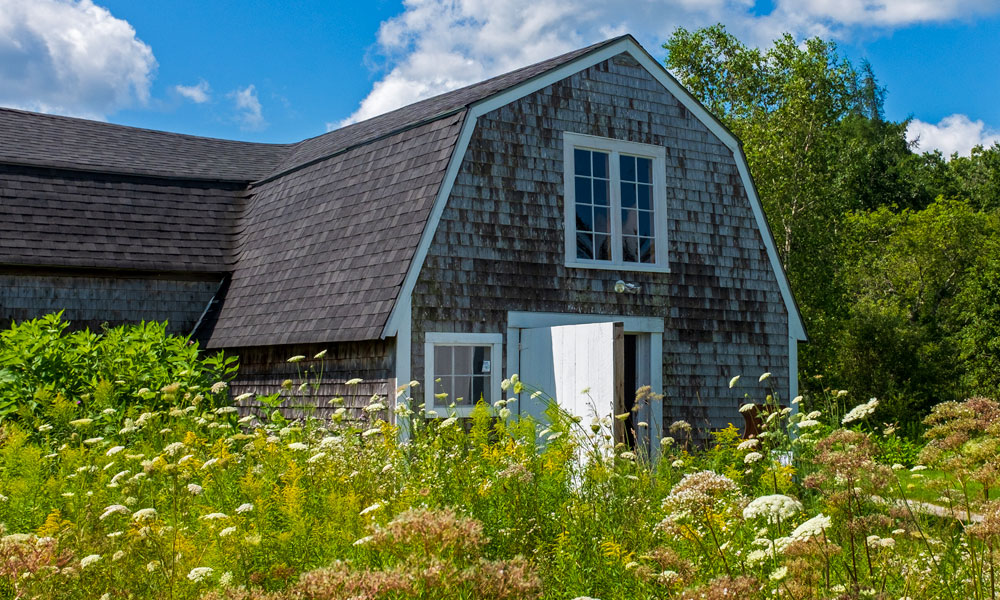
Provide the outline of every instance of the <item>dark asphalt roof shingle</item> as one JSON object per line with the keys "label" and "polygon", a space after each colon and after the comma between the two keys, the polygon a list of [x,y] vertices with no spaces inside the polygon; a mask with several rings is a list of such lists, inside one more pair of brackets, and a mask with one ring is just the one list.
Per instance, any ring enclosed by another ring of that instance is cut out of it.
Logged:
{"label": "dark asphalt roof shingle", "polygon": [[243,185],[197,182],[178,180],[171,181],[0,164],[0,265],[90,268],[152,271],[224,273],[232,269],[231,249],[236,219],[242,206]]}
{"label": "dark asphalt roof shingle", "polygon": [[[394,304],[439,189],[463,121],[464,112],[454,114],[341,153],[325,161],[301,169],[256,188],[240,220],[236,264],[219,313],[210,324],[209,348],[259,345],[263,339],[276,344],[378,339]],[[413,145],[406,153],[392,151],[396,145]]]}
{"label": "dark asphalt roof shingle", "polygon": [[292,146],[285,144],[264,144],[200,137],[124,126],[82,119],[24,111],[0,107],[0,163],[172,178],[251,182],[264,177],[272,171]]}

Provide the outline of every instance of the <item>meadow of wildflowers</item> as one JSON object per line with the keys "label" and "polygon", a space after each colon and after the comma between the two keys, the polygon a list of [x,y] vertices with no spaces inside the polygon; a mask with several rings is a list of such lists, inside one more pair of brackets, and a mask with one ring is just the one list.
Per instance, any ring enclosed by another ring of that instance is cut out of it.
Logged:
{"label": "meadow of wildflowers", "polygon": [[[0,598],[202,598],[218,600],[278,600],[446,598],[479,599],[787,598],[792,599],[995,598],[1000,535],[1000,504],[991,493],[1000,477],[1000,404],[985,398],[939,405],[931,414],[920,462],[898,463],[893,427],[879,424],[877,399],[842,412],[828,410],[832,398],[848,401],[846,393],[784,402],[773,395],[765,376],[731,380],[762,418],[761,433],[746,441],[735,427],[713,432],[707,447],[696,445],[692,423],[674,422],[661,433],[664,455],[654,463],[640,450],[613,443],[613,414],[580,421],[551,408],[546,427],[511,418],[510,408],[523,384],[514,377],[504,385],[510,399],[478,407],[467,426],[454,418],[430,418],[414,403],[416,381],[400,389],[398,399],[373,397],[362,421],[287,421],[278,413],[240,417],[228,397],[226,360],[164,359],[153,385],[137,383],[136,373],[66,374],[77,385],[48,385],[38,368],[30,375],[41,394],[30,392],[24,354],[0,334],[0,398],[19,392],[30,409],[13,407],[0,422]],[[938,493],[934,508],[904,501],[930,472],[947,474],[925,482]],[[403,444],[389,416],[394,405],[398,423],[411,431]],[[186,353],[187,344],[166,345]]]}

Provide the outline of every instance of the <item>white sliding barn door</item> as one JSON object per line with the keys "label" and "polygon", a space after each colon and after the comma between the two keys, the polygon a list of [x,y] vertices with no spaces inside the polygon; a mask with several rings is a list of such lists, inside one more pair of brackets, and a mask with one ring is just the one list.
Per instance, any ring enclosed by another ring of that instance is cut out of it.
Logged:
{"label": "white sliding barn door", "polygon": [[[624,412],[624,328],[621,322],[599,323],[520,329],[519,365],[521,381],[555,399],[562,409],[573,415],[583,417],[582,425],[587,429],[594,416],[601,418]],[[549,422],[544,413],[547,407],[546,398],[532,399],[530,390],[521,394],[518,402],[521,417],[530,416],[540,423]],[[615,441],[623,440],[623,426],[621,421],[613,419]]]}

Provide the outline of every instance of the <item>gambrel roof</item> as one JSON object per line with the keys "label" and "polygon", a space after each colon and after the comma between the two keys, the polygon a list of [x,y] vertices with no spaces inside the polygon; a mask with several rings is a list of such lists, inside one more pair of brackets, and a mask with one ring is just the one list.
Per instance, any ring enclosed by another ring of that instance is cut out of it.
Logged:
{"label": "gambrel roof", "polygon": [[624,51],[632,55],[734,151],[788,310],[791,335],[804,339],[804,331],[737,140],[629,36],[618,37],[295,144],[259,144],[202,138],[0,108],[0,264],[228,274],[217,305],[199,334],[211,348],[374,339],[396,333],[400,297],[408,297],[478,116]]}

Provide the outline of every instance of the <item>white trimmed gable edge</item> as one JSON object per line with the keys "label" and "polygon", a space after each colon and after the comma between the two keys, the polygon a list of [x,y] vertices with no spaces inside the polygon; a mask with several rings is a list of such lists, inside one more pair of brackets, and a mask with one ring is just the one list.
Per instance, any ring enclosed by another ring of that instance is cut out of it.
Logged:
{"label": "white trimmed gable edge", "polygon": [[732,133],[631,37],[627,36],[517,85],[472,104],[469,109],[430,214],[394,305],[383,331],[382,338],[397,335],[401,327],[409,330],[409,324],[401,324],[402,317],[409,318],[409,307],[413,290],[450,195],[479,117],[622,53],[627,53],[633,58],[732,152],[773,271],[788,315],[788,333],[790,340],[803,341],[807,339],[803,321],[790,289],[788,280],[780,261],[773,235],[768,224],[740,142]]}

